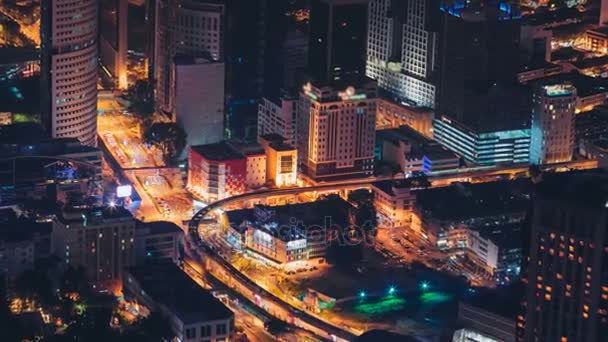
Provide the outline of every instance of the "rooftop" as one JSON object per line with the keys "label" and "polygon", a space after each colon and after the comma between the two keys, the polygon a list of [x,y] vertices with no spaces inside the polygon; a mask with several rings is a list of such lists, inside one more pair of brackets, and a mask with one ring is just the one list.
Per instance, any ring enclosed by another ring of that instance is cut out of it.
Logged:
{"label": "rooftop", "polygon": [[483,183],[459,183],[446,187],[421,190],[416,192],[416,207],[440,220],[457,220],[519,212],[525,212],[529,206],[530,194],[532,190],[531,183],[528,179],[518,179],[510,181],[502,181]]}
{"label": "rooftop", "polygon": [[564,173],[550,174],[543,175],[543,181],[538,184],[537,188],[537,192],[544,195],[573,203],[579,205],[583,204],[592,207],[604,210],[608,201],[608,173],[600,169],[594,169],[596,170],[576,171]]}
{"label": "rooftop", "polygon": [[550,76],[539,80],[538,82],[547,83],[547,82],[556,83],[571,83],[576,88],[578,97],[586,97],[602,93],[608,93],[608,80],[584,75],[574,72],[570,73],[567,73]]}
{"label": "rooftop", "polygon": [[178,233],[182,233],[182,229],[174,223],[166,221],[161,221],[147,222],[137,221],[137,229],[143,229],[148,230],[148,234],[161,234]]}
{"label": "rooftop", "polygon": [[87,209],[71,208],[67,208],[59,212],[56,216],[59,221],[65,224],[70,223],[83,223],[85,226],[90,225],[98,225],[110,222],[119,221],[133,221],[133,216],[125,207],[117,206],[113,207],[107,206],[105,207],[98,207]]}
{"label": "rooftop", "polygon": [[217,143],[204,145],[191,146],[192,150],[208,160],[219,161],[223,161],[240,159],[244,158],[242,154],[234,150],[228,143],[224,142]]}
{"label": "rooftop", "polygon": [[[225,212],[232,227],[242,232],[247,228],[240,225],[247,223],[257,229],[263,230],[274,236],[286,241],[290,241],[294,239],[301,238],[301,234],[309,227],[323,227],[329,217],[332,225],[337,225],[344,228],[348,222],[348,215],[349,211],[352,207],[349,203],[339,198],[333,198],[329,199],[322,199],[314,202],[276,206],[257,206],[253,209],[244,209],[234,210]],[[300,229],[290,229],[296,227]]]}
{"label": "rooftop", "polygon": [[207,321],[224,320],[232,318],[234,314],[208,291],[202,288],[180,269],[174,264],[170,262],[159,262],[145,264],[127,269],[129,274],[133,276],[148,296],[174,313],[185,324]]}

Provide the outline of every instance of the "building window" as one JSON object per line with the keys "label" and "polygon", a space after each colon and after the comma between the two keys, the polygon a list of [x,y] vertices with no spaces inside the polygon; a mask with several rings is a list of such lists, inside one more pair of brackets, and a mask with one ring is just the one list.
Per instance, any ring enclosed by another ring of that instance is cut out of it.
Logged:
{"label": "building window", "polygon": [[217,324],[216,327],[216,335],[225,335],[227,331],[226,326],[226,324]]}
{"label": "building window", "polygon": [[201,326],[201,337],[207,337],[211,336],[211,325],[207,325],[205,326]]}
{"label": "building window", "polygon": [[189,328],[185,330],[185,335],[187,339],[191,339],[196,338],[196,329],[194,328]]}

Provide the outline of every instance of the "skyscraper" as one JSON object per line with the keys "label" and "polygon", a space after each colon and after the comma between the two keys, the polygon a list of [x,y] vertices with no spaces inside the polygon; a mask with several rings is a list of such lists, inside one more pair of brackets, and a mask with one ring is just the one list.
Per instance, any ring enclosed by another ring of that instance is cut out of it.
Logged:
{"label": "skyscraper", "polygon": [[112,87],[123,89],[127,89],[128,37],[127,26],[128,14],[128,0],[100,0],[99,28],[100,34],[100,46],[99,48],[100,60],[103,70],[102,76],[107,79],[112,83]]}
{"label": "skyscraper", "polygon": [[78,138],[85,145],[96,146],[97,140],[97,88],[98,66],[98,2],[94,0],[73,1],[69,0],[47,0],[41,2],[41,66],[42,122],[53,137],[59,138],[70,137]]}
{"label": "skyscraper", "polygon": [[175,104],[175,98],[174,69],[173,65],[175,56],[204,57],[213,61],[220,61],[223,57],[223,42],[224,6],[217,1],[175,0],[156,0],[154,9],[155,21],[154,58],[155,101],[159,110],[169,117],[174,118]]}
{"label": "skyscraper", "polygon": [[297,141],[299,164],[299,168],[314,180],[369,176],[373,173],[377,86],[375,81],[365,77],[368,0],[313,0],[311,4],[309,52],[307,71],[311,81],[304,85],[300,93],[297,116]]}
{"label": "skyscraper", "polygon": [[575,112],[577,97],[576,89],[571,83],[548,84],[544,83],[537,86],[534,93],[533,99],[531,137],[530,162],[537,164],[565,162],[572,160],[575,141]]}
{"label": "skyscraper", "polygon": [[435,101],[438,65],[439,22],[440,14],[438,0],[405,0],[371,0],[369,7],[369,24],[366,73],[369,78],[377,79],[379,88],[386,92],[389,96],[401,102],[420,107],[435,108]]}
{"label": "skyscraper", "polygon": [[308,74],[316,84],[345,83],[360,80],[365,74],[367,35],[367,12],[368,0],[311,0],[311,7]]}
{"label": "skyscraper", "polygon": [[533,204],[530,219],[530,247],[522,275],[526,284],[526,295],[524,301],[524,313],[517,318],[518,341],[596,342],[605,341],[608,328],[608,182],[608,175],[594,170],[583,173],[575,173],[552,175],[543,175],[544,180],[538,186],[533,198]]}

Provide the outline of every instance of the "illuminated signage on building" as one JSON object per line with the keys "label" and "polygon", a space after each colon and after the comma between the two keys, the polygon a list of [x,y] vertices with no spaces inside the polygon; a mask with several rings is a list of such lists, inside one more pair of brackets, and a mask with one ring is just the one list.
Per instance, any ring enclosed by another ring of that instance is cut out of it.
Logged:
{"label": "illuminated signage on building", "polygon": [[338,92],[338,96],[344,101],[351,100],[359,100],[366,99],[366,94],[356,94],[355,89],[354,87],[350,86],[349,85],[344,92]]}

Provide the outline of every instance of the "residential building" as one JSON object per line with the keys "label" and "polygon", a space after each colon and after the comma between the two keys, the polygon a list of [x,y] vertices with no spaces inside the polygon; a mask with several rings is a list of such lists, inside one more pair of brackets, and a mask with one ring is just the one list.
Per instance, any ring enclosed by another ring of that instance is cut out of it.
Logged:
{"label": "residential building", "polygon": [[310,83],[304,86],[300,95],[300,101],[298,105],[298,147],[299,167],[305,174],[315,180],[327,180],[339,178],[360,177],[373,175],[373,161],[376,113],[376,84],[372,80],[356,86],[349,86],[345,88],[339,88],[328,86],[318,87]]}
{"label": "residential building", "polygon": [[525,259],[523,275],[526,291],[523,307],[523,314],[517,318],[518,341],[603,341],[608,327],[608,276],[606,269],[608,246],[606,207],[608,176],[601,171],[592,170],[584,172],[575,172],[550,175],[543,175],[543,181],[539,183],[534,194],[530,219],[529,249]]}
{"label": "residential building", "polygon": [[102,207],[83,210],[79,209],[66,209],[58,213],[53,223],[52,242],[53,253],[64,261],[67,265],[82,266],[85,270],[90,281],[97,284],[105,284],[109,285],[120,279],[124,268],[134,265],[135,261],[135,221],[130,212],[123,208],[118,207]]}
{"label": "residential building", "polygon": [[425,137],[407,126],[402,126],[395,129],[380,130],[376,132],[376,160],[388,163],[392,166],[396,166],[400,172],[407,176],[422,173],[429,175],[434,172],[452,170],[458,169],[460,165],[460,157],[434,141]]}
{"label": "residential building", "polygon": [[433,139],[433,126],[434,112],[430,109],[410,107],[402,103],[397,103],[385,98],[378,98],[377,107],[376,129],[396,128],[405,125],[410,127],[419,133],[430,139]]}
{"label": "residential building", "polygon": [[576,149],[578,154],[589,159],[597,159],[600,167],[604,168],[608,167],[608,109],[604,106],[597,106],[594,110],[578,114],[575,118],[575,123]]}
{"label": "residential building", "polygon": [[[168,320],[174,334],[179,341],[188,342],[210,341],[212,342],[233,341],[235,337],[234,313],[225,306],[208,291],[202,287],[181,270],[177,265],[169,262],[160,262],[156,263],[149,263],[126,269],[123,278],[123,291],[126,299],[138,303],[151,312],[158,312]],[[171,286],[166,286],[169,280]]]}
{"label": "residential building", "polygon": [[97,89],[98,67],[98,0],[62,1],[41,1],[41,101],[42,123],[53,138],[76,138],[84,145],[97,146]]}
{"label": "residential building", "polygon": [[217,143],[224,139],[224,82],[225,72],[223,63],[201,57],[175,56],[172,74],[174,78],[172,87],[174,103],[174,119],[183,129],[186,134],[186,145],[191,146]]}
{"label": "residential building", "polygon": [[576,89],[571,83],[560,83],[558,84],[548,83],[538,85],[533,97],[532,123],[530,153],[530,162],[536,164],[543,164],[565,162],[572,160],[575,142],[575,123]]}
{"label": "residential building", "polygon": [[138,264],[152,260],[165,259],[178,263],[180,257],[179,252],[180,245],[183,245],[184,232],[175,223],[163,221],[145,222],[138,221],[136,225],[135,236],[136,258]]}
{"label": "residential building", "polygon": [[387,0],[373,0],[369,3],[367,61],[366,75],[371,78],[377,80],[379,88],[386,92],[391,98],[415,107],[435,108],[437,85],[438,60],[440,11],[439,1],[435,0],[409,1]]}
{"label": "residential building", "polygon": [[275,134],[260,136],[260,144],[264,147],[267,163],[265,168],[266,170],[266,180],[277,187],[292,186],[297,184],[297,152],[296,148],[286,143],[284,138]]}
{"label": "residential building", "polygon": [[127,71],[128,57],[128,0],[101,0],[99,8],[99,52],[102,69],[102,78],[110,81],[112,88],[125,89],[128,87]]}

